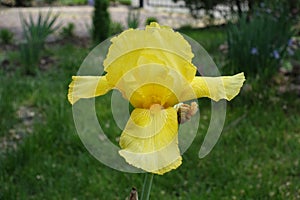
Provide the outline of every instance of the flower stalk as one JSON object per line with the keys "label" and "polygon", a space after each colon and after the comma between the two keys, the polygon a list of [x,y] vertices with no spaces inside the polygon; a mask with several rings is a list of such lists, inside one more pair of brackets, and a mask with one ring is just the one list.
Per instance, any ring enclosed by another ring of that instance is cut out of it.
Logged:
{"label": "flower stalk", "polygon": [[150,195],[151,191],[151,190],[153,179],[154,174],[152,173],[146,173],[145,176],[142,190],[141,199],[142,200],[149,200]]}

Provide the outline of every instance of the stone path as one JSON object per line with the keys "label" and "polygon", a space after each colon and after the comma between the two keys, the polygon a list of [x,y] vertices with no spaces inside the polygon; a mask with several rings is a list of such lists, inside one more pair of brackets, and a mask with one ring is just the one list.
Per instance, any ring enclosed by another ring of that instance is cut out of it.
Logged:
{"label": "stone path", "polygon": [[[68,7],[52,7],[51,9],[53,14],[58,13],[60,14],[58,22],[62,24],[63,26],[69,23],[75,23],[75,34],[78,36],[88,36],[88,31],[91,26],[93,7],[91,6],[70,6]],[[192,18],[186,11],[182,12],[169,10],[153,9],[142,9],[140,12],[140,28],[144,27],[145,20],[149,17],[156,17],[160,24],[166,25],[170,26],[174,28],[178,28],[184,25],[203,26],[203,23]],[[6,28],[12,31],[15,35],[16,39],[22,39],[22,29],[19,14],[22,13],[26,18],[31,14],[36,17],[39,12],[46,13],[49,9],[48,7],[44,7],[18,8],[6,8],[0,7],[0,29]],[[116,6],[111,6],[109,9],[112,21],[119,22],[127,29],[127,24],[126,20],[128,13],[129,7],[121,5]]]}

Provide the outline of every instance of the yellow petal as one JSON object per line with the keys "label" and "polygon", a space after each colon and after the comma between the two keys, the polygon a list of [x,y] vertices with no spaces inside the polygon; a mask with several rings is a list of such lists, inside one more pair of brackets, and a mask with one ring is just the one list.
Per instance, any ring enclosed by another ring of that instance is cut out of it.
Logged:
{"label": "yellow petal", "polygon": [[98,96],[106,94],[108,91],[112,89],[112,85],[108,84],[108,83],[105,76],[72,76],[73,80],[69,86],[68,97],[69,102],[72,104],[76,102],[81,98],[89,98]]}
{"label": "yellow petal", "polygon": [[194,55],[193,55],[190,44],[178,33],[167,27],[160,27],[157,23],[153,23],[144,30],[136,30],[130,29],[111,39],[112,43],[109,49],[107,56],[103,63],[105,71],[108,72],[107,79],[111,84],[115,84],[122,76],[130,70],[141,65],[153,63],[160,64],[166,67],[171,67],[175,69],[185,77],[189,81],[191,82],[196,72],[196,67],[191,62]]}
{"label": "yellow petal", "polygon": [[183,86],[189,86],[189,82],[179,73],[175,70],[173,68],[165,67],[159,64],[146,64],[131,70],[122,77],[116,85],[115,87],[121,91],[122,91],[124,97],[129,100],[134,107],[139,108],[148,108],[153,104],[159,104],[166,108],[174,105],[181,101],[180,96],[183,91],[189,91],[193,93],[192,88],[186,88]]}
{"label": "yellow petal", "polygon": [[[233,76],[211,77],[195,77],[193,81],[191,83],[191,87],[193,88],[197,98],[204,97],[208,97],[215,101],[219,101],[221,99],[231,100],[232,99],[239,93],[244,81],[245,81],[244,73],[240,73]],[[185,93],[183,98],[186,100],[192,99],[188,93]]]}
{"label": "yellow petal", "polygon": [[164,110],[160,105],[156,104],[149,109],[142,109],[138,108],[133,111],[129,120],[120,138],[120,145],[122,149],[119,152],[122,157],[130,164],[136,167],[152,173],[162,174],[178,167],[181,163],[181,158],[178,146],[178,137],[177,130],[178,132],[177,114],[176,110],[171,107]]}

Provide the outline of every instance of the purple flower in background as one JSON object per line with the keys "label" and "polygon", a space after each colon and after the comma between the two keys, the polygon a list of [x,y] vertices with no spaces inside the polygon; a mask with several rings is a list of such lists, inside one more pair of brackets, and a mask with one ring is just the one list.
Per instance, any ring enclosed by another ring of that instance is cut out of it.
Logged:
{"label": "purple flower in background", "polygon": [[266,11],[269,15],[272,11],[270,8],[267,8]]}
{"label": "purple flower in background", "polygon": [[251,49],[251,54],[253,55],[257,55],[258,53],[257,47],[256,49],[255,47]]}
{"label": "purple flower in background", "polygon": [[273,53],[273,55],[275,59],[279,59],[280,57],[280,55],[278,51],[276,50],[274,50]]}
{"label": "purple flower in background", "polygon": [[288,45],[290,48],[293,44],[293,39],[291,39],[293,38],[289,39],[288,44]]}
{"label": "purple flower in background", "polygon": [[260,5],[261,8],[264,8],[265,7],[265,3],[261,2]]}
{"label": "purple flower in background", "polygon": [[94,0],[88,0],[88,5],[93,6],[94,6]]}
{"label": "purple flower in background", "polygon": [[290,56],[293,56],[294,55],[294,51],[292,49],[288,48],[287,51]]}

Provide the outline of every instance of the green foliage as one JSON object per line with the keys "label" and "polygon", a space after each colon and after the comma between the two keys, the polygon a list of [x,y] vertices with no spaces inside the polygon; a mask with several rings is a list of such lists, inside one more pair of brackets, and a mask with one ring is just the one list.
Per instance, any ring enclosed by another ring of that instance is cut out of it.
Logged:
{"label": "green foliage", "polygon": [[51,5],[52,4],[57,0],[44,0],[46,3]]}
{"label": "green foliage", "polygon": [[260,7],[255,8],[250,20],[245,16],[240,19],[237,24],[230,24],[228,31],[227,38],[229,50],[228,53],[228,65],[226,68],[233,72],[244,71],[247,76],[254,77],[258,76],[261,77],[268,77],[277,72],[283,57],[284,59],[289,39],[293,36],[292,27],[293,21],[290,17],[287,9],[281,4],[276,4],[279,6],[259,8]]}
{"label": "green foliage", "polygon": [[155,17],[148,17],[145,22],[145,25],[150,25],[152,21],[153,22],[158,22],[158,19]]}
{"label": "green foliage", "polygon": [[131,0],[118,0],[119,3],[125,5],[130,6],[131,4]]}
{"label": "green foliage", "polygon": [[110,35],[114,35],[122,32],[124,28],[123,27],[121,23],[117,22],[111,22],[110,31]]}
{"label": "green foliage", "polygon": [[68,25],[62,28],[61,33],[60,33],[63,38],[70,38],[74,36],[74,34],[75,24],[73,23],[68,23]]}
{"label": "green foliage", "polygon": [[132,10],[129,10],[127,17],[127,24],[128,28],[134,28],[132,29],[138,28],[139,24],[140,13],[139,10],[135,9],[130,9]]}
{"label": "green foliage", "polygon": [[221,26],[214,26],[202,28],[196,28],[198,29],[193,28],[189,25],[185,25],[178,30],[179,32],[184,34],[190,37],[196,41],[203,46],[203,47],[210,55],[214,61],[217,65],[218,66],[223,66],[224,64],[224,59],[225,61],[224,55],[219,49],[220,45],[224,44],[226,40],[226,31],[225,27]]}
{"label": "green foliage", "polygon": [[95,0],[94,4],[93,23],[93,39],[95,43],[98,43],[103,41],[109,37],[110,25],[110,17],[108,11],[109,1],[107,0]]}
{"label": "green foliage", "polygon": [[6,29],[1,29],[0,32],[0,39],[2,43],[6,44],[10,44],[12,41],[14,35],[13,34],[10,30]]}
{"label": "green foliage", "polygon": [[22,59],[22,64],[24,67],[25,73],[31,74],[35,74],[36,69],[41,56],[42,51],[44,48],[45,43],[48,36],[56,31],[59,27],[59,25],[54,25],[58,17],[58,14],[51,16],[52,12],[48,11],[44,17],[41,12],[40,12],[36,21],[34,20],[32,15],[29,16],[29,20],[26,20],[22,14],[20,15],[23,29],[23,33],[25,38],[25,42],[20,45],[20,55]]}
{"label": "green foliage", "polygon": [[23,66],[24,73],[33,75],[36,74],[36,73],[41,56],[41,44],[36,41],[31,41],[29,42],[21,43],[19,47],[20,58],[22,66]]}
{"label": "green foliage", "polygon": [[87,0],[59,0],[59,3],[63,5],[86,5],[87,4]]}
{"label": "green foliage", "polygon": [[39,12],[38,16],[37,21],[34,20],[32,15],[29,16],[29,20],[27,21],[22,14],[20,16],[23,29],[23,33],[26,40],[27,41],[35,41],[41,44],[41,47],[43,47],[46,40],[49,35],[53,33],[58,29],[60,25],[55,25],[55,23],[59,15],[57,14],[51,17],[52,13],[50,9],[45,16],[40,12]]}
{"label": "green foliage", "polygon": [[32,0],[15,0],[15,6],[20,7],[27,6],[31,6],[32,2]]}
{"label": "green foliage", "polygon": [[226,29],[223,27],[213,27],[199,28],[195,29],[187,26],[183,27],[178,30],[179,32],[187,35],[195,40],[204,47],[206,51],[213,56],[217,53],[218,53],[218,49],[220,45],[224,43],[226,40]]}

